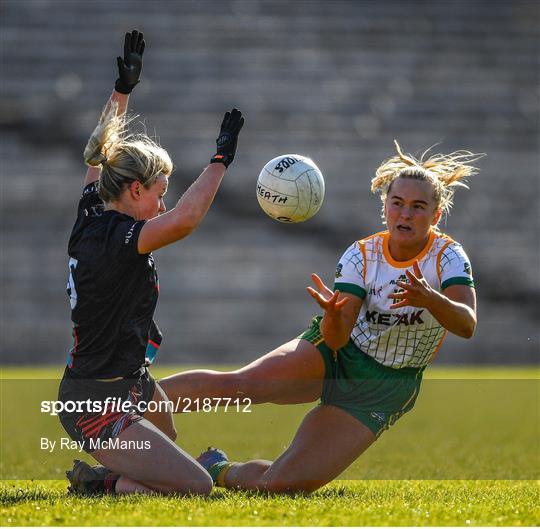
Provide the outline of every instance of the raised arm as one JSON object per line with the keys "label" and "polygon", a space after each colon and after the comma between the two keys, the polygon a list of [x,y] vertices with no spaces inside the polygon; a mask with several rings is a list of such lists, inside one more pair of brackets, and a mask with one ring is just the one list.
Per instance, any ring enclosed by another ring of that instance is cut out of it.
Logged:
{"label": "raised arm", "polygon": [[350,337],[353,328],[357,320],[363,301],[360,297],[347,293],[341,293],[337,290],[333,291],[325,285],[317,274],[312,274],[311,278],[317,288],[317,291],[311,287],[307,287],[308,292],[325,312],[321,321],[320,328],[325,342],[332,350],[336,351],[346,345]]}
{"label": "raised arm", "polygon": [[225,114],[216,143],[218,150],[202,173],[184,194],[173,209],[146,222],[140,233],[138,241],[138,250],[139,254],[145,254],[179,240],[187,236],[197,227],[205,216],[211,205],[224,175],[225,171],[234,159],[236,151],[239,133],[244,123],[244,118],[239,110],[235,109]]}
{"label": "raised arm", "polygon": [[[134,29],[131,33],[126,33],[124,44],[124,57],[117,57],[117,61],[119,76],[115,83],[115,87],[109,99],[106,104],[102,115],[106,114],[113,103],[117,103],[117,116],[124,116],[126,112],[130,93],[139,82],[142,69],[142,61],[145,45],[144,34]],[[84,186],[99,180],[101,168],[89,166],[84,181]]]}

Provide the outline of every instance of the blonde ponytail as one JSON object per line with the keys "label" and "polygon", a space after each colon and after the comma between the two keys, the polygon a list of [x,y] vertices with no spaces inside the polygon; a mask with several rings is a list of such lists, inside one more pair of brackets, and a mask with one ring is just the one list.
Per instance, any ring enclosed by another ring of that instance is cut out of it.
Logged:
{"label": "blonde ponytail", "polygon": [[411,178],[430,182],[434,189],[434,198],[436,205],[436,210],[441,210],[445,213],[449,213],[453,203],[453,195],[457,186],[468,188],[463,179],[478,173],[478,169],[471,165],[486,154],[474,154],[468,151],[462,150],[447,154],[435,154],[425,158],[433,146],[426,150],[419,159],[403,152],[398,142],[394,139],[397,155],[383,162],[377,170],[375,176],[371,182],[371,192],[380,193],[383,203],[394,181],[398,178]]}
{"label": "blonde ponytail", "polygon": [[148,188],[154,183],[160,174],[171,175],[173,168],[169,153],[145,134],[133,134],[129,132],[128,125],[135,117],[126,121],[123,116],[117,116],[118,104],[113,101],[103,112],[97,125],[89,139],[83,154],[85,163],[93,167],[101,166],[101,171],[99,183],[99,196],[105,202],[117,200],[124,189],[133,181],[138,181]]}
{"label": "blonde ponytail", "polygon": [[114,102],[105,108],[101,116],[98,124],[92,133],[83,153],[85,164],[96,167],[106,163],[115,146],[125,134],[125,120],[117,115],[118,106],[118,102]]}

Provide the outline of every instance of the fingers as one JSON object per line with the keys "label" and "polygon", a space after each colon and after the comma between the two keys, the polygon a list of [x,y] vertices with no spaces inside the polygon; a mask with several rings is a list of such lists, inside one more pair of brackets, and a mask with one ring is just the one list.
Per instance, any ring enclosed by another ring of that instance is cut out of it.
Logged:
{"label": "fingers", "polygon": [[330,299],[326,301],[326,305],[325,310],[329,311],[338,309],[340,310],[349,302],[349,298],[344,298],[338,301],[340,295],[340,291],[336,290],[333,294]]}
{"label": "fingers", "polygon": [[145,44],[144,40],[144,36],[142,32],[138,32],[137,35],[136,44],[133,51],[142,55],[141,48],[142,48],[144,52],[144,46]]}
{"label": "fingers", "polygon": [[324,302],[326,306],[326,308],[328,308],[335,305],[339,296],[339,291],[335,290],[337,291],[333,292],[330,298],[326,298],[319,293],[318,293],[320,297]]}
{"label": "fingers", "polygon": [[241,112],[237,109],[233,108],[231,112],[228,126],[231,133],[235,134],[238,127],[240,123],[241,120],[243,125],[243,120]]}
{"label": "fingers", "polygon": [[409,294],[404,292],[399,292],[401,293],[393,293],[387,296],[390,299],[405,299],[407,298]]}
{"label": "fingers", "polygon": [[321,293],[309,286],[305,288],[308,292],[323,310],[328,311],[340,311],[350,300],[349,298],[345,297],[338,301],[339,296],[340,294],[339,290],[332,292],[329,298],[324,297]]}
{"label": "fingers", "polygon": [[419,280],[413,273],[408,270],[405,271],[407,272],[405,272],[409,280],[410,284],[418,284]]}
{"label": "fingers", "polygon": [[326,308],[326,302],[318,292],[311,287],[308,286],[306,289],[311,296],[323,310]]}
{"label": "fingers", "polygon": [[[331,303],[336,301],[338,296],[334,293],[330,298],[326,298],[323,296],[316,290],[309,286],[306,288],[308,292],[319,304],[322,308],[326,308]],[[337,294],[339,295],[339,291]]]}
{"label": "fingers", "polygon": [[[350,299],[351,298],[344,297],[344,298],[337,302],[335,305],[336,308],[340,309],[348,303],[349,303]],[[339,291],[338,294],[339,296]]]}
{"label": "fingers", "polygon": [[311,278],[312,280],[319,289],[323,289],[325,286],[322,280],[316,273],[312,273],[311,276]]}
{"label": "fingers", "polygon": [[224,116],[221,127],[222,130],[228,128],[228,124],[230,119],[231,113],[228,111],[227,111]]}
{"label": "fingers", "polygon": [[233,107],[232,111],[227,111],[224,116],[221,128],[226,130],[232,134],[238,134],[243,126],[244,122],[241,111]]}
{"label": "fingers", "polygon": [[423,277],[423,275],[420,269],[418,260],[415,260],[413,264],[413,269],[415,274],[417,278],[422,279]]}
{"label": "fingers", "polygon": [[322,280],[317,274],[313,273],[311,276],[312,281],[314,282],[317,287],[319,291],[323,291],[328,295],[333,295],[334,291],[327,287]]}
{"label": "fingers", "polygon": [[131,32],[130,34],[129,32],[125,34],[124,49],[124,58],[128,58],[127,57],[131,51]]}
{"label": "fingers", "polygon": [[392,309],[400,308],[406,306],[410,306],[409,301],[410,300],[405,299],[404,300],[397,303],[392,304],[389,308]]}
{"label": "fingers", "polygon": [[309,286],[305,288],[311,296],[315,299],[318,300],[319,296],[320,296],[317,291],[312,288],[312,287]]}
{"label": "fingers", "polygon": [[136,53],[142,55],[144,52],[145,47],[144,34],[135,29],[125,34],[124,47],[124,58],[125,60],[130,53]]}
{"label": "fingers", "polygon": [[234,130],[234,134],[237,135],[238,135],[244,124],[244,119],[242,116],[238,124]]}
{"label": "fingers", "polygon": [[117,63],[119,71],[120,73],[124,67],[124,59],[123,61],[122,57],[118,56],[117,59]]}
{"label": "fingers", "polygon": [[420,283],[423,278],[424,280],[424,277],[420,269],[419,264],[417,260],[415,260],[413,264],[413,274],[410,270],[406,270],[406,274],[409,279],[410,282],[416,284]]}

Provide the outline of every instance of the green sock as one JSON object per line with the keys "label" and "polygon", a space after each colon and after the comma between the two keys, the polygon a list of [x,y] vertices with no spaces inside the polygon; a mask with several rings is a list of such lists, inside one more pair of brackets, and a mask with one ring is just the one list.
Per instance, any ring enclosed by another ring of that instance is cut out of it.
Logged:
{"label": "green sock", "polygon": [[213,464],[208,471],[214,483],[216,483],[219,475],[222,470],[226,467],[230,465],[230,461],[223,461]]}

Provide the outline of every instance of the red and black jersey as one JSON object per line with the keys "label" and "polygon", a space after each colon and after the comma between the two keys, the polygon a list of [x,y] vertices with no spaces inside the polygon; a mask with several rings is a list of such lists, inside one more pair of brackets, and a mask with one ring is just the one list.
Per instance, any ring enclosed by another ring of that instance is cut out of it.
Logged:
{"label": "red and black jersey", "polygon": [[74,343],[69,355],[68,366],[69,375],[78,378],[108,378],[131,375],[155,356],[161,342],[161,334],[153,319],[159,291],[158,278],[152,254],[139,254],[137,250],[138,238],[145,221],[137,221],[128,215],[112,210],[104,211],[103,204],[97,193],[96,182],[85,186],[79,203],[77,218],[70,237],[68,249],[70,273],[67,288],[70,299]]}

